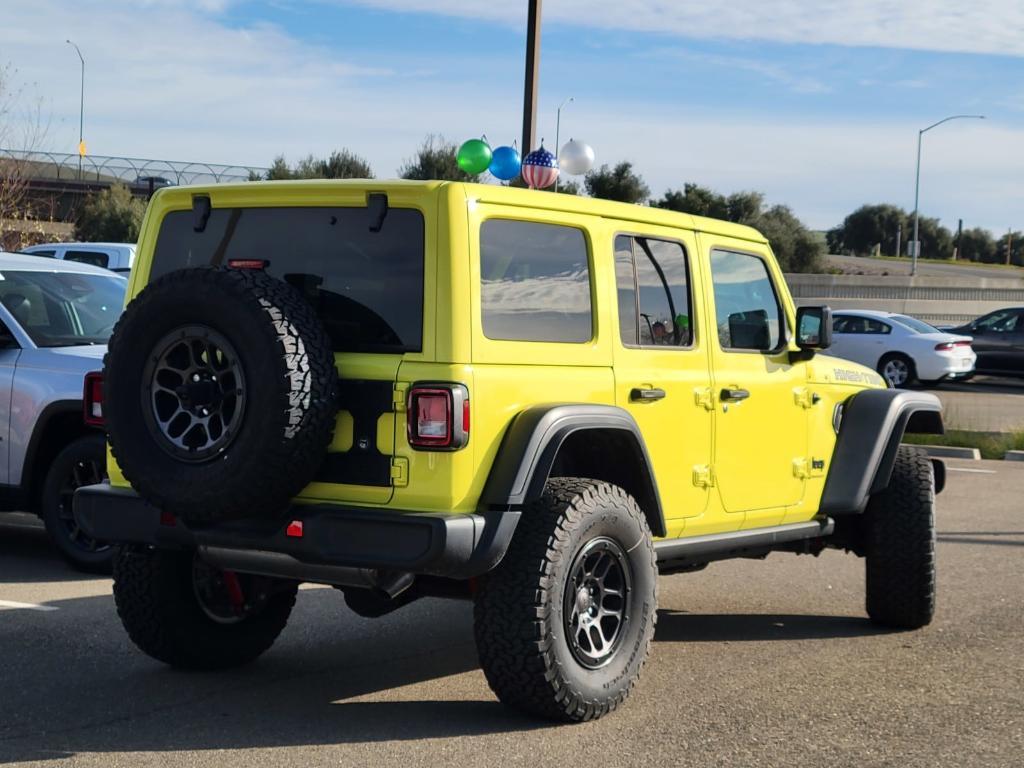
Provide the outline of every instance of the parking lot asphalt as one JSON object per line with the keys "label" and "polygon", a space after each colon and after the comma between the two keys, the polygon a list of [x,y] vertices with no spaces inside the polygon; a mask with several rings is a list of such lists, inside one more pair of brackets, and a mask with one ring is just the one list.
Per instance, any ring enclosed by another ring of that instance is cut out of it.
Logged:
{"label": "parking lot asphalt", "polygon": [[291,622],[275,647],[251,667],[226,673],[192,674],[168,669],[135,651],[116,617],[108,579],[83,577],[57,559],[39,528],[26,517],[0,518],[0,763],[102,766],[495,766],[671,765],[676,766],[1021,766],[1024,755],[1024,466],[1001,462],[951,462],[947,489],[938,499],[939,608],[934,624],[917,632],[881,631],[863,613],[863,562],[832,550],[817,558],[776,553],[766,560],[721,562],[700,573],[662,577],[656,642],[638,688],[623,709],[595,723],[559,727],[509,712],[494,700],[477,665],[468,603],[427,599],[376,621],[357,618],[331,588],[303,589]]}

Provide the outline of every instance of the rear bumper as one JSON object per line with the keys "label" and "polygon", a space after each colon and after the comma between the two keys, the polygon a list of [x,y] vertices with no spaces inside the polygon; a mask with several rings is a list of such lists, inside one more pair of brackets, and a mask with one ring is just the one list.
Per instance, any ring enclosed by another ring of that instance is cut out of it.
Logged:
{"label": "rear bumper", "polygon": [[[284,520],[278,522],[240,521],[189,527],[180,520],[167,517],[128,488],[114,487],[106,483],[79,488],[74,495],[74,513],[79,523],[90,536],[108,542],[141,544],[166,549],[193,549],[214,554],[220,562],[246,563],[239,570],[311,581],[344,584],[351,580],[349,572],[356,569],[430,575],[464,579],[483,574],[495,567],[503,557],[521,514],[515,510],[496,510],[475,514],[413,513],[329,505],[294,505]],[[291,523],[301,523],[302,537],[286,535]]]}

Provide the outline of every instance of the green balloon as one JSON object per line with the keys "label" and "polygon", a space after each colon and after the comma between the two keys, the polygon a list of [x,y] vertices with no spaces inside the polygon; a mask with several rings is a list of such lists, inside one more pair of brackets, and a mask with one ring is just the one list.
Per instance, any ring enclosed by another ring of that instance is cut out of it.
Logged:
{"label": "green balloon", "polygon": [[464,172],[474,175],[480,174],[487,170],[491,162],[493,152],[487,142],[480,139],[470,139],[461,145],[457,154],[457,161],[459,166]]}

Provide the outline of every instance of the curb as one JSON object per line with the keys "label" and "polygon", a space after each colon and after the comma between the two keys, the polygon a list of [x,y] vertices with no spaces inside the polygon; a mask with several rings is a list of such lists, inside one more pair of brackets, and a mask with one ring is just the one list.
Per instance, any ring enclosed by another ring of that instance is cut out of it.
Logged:
{"label": "curb", "polygon": [[1006,452],[1004,456],[1004,460],[1011,461],[1024,461],[1024,450],[1011,450]]}
{"label": "curb", "polygon": [[[981,460],[980,450],[975,448],[948,446],[938,446],[922,445],[917,447],[923,448],[930,457],[939,458],[947,458],[977,460]],[[1024,460],[1024,451],[1020,451],[1021,456],[1018,460]]]}

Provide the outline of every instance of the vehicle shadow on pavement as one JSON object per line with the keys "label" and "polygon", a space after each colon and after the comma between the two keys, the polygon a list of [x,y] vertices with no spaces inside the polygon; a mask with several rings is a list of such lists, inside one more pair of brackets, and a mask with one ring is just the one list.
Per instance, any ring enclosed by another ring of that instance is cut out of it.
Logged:
{"label": "vehicle shadow on pavement", "polygon": [[666,642],[706,642],[829,639],[875,635],[892,632],[873,624],[865,617],[820,615],[738,614],[695,614],[674,610],[663,609],[659,612],[655,640]]}
{"label": "vehicle shadow on pavement", "polygon": [[132,646],[118,621],[111,596],[48,602],[60,610],[47,613],[8,611],[0,621],[0,658],[4,658],[0,700],[0,763],[65,758],[80,754],[209,750],[368,743],[456,737],[535,730],[551,724],[510,711],[495,700],[478,670],[469,603],[426,599],[374,622],[357,617],[346,608],[341,595],[332,589],[302,590],[293,620],[275,647],[249,667],[217,673],[194,673],[172,670],[145,656]]}
{"label": "vehicle shadow on pavement", "polygon": [[7,583],[53,582],[89,580],[103,577],[77,571],[62,559],[40,523],[27,524],[20,520],[13,520],[7,515],[0,515],[0,584]]}

